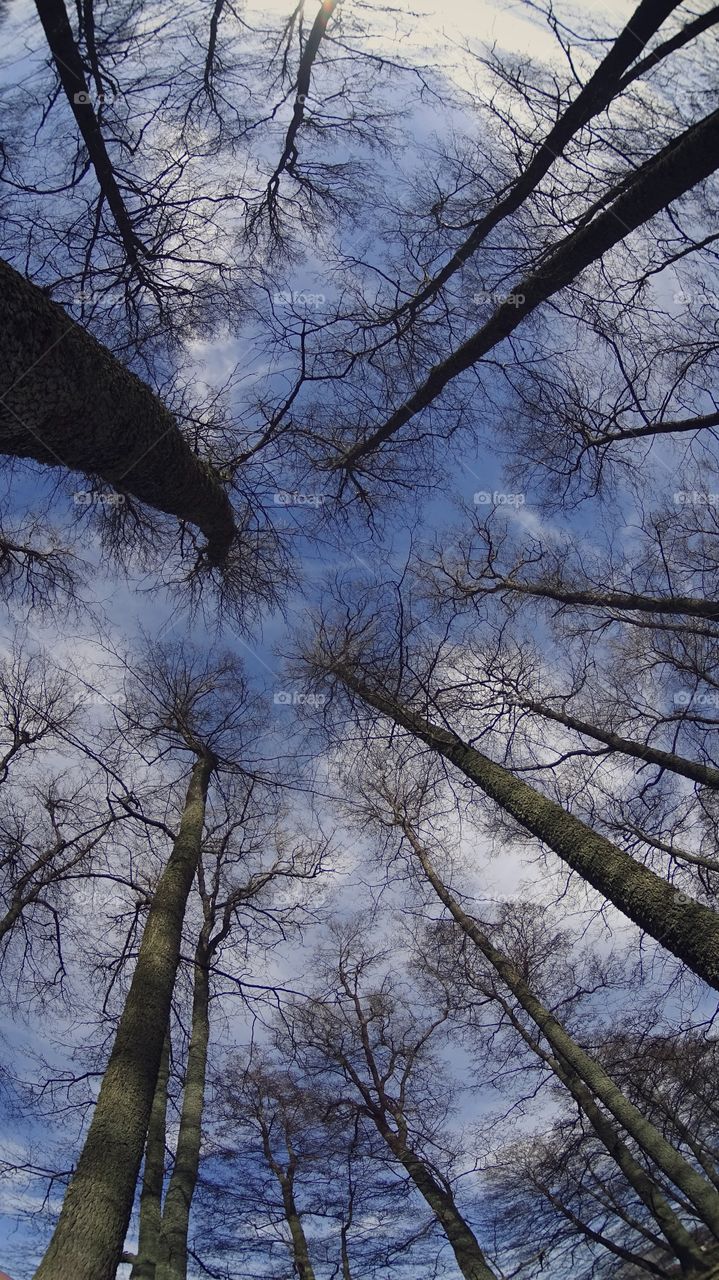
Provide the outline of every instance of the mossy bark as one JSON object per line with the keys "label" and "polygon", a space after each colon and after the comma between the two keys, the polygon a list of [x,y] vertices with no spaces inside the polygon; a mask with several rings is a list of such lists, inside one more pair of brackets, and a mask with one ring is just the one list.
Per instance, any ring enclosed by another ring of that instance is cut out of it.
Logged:
{"label": "mossy bark", "polygon": [[169,411],[151,390],[45,294],[0,260],[0,452],[81,473],[92,481],[96,477],[154,508],[197,526],[207,538],[207,557],[218,565],[225,560],[236,533],[232,506],[217,474],[193,453]]}
{"label": "mossy bark", "polygon": [[471,746],[454,733],[427,720],[423,715],[399,703],[395,698],[359,679],[349,667],[337,664],[332,671],[365,702],[416,736],[454,765],[528,831],[556,853],[568,865],[645,932],[670,951],[708,983],[719,990],[719,914],[688,897],[561,806]]}
{"label": "mossy bark", "polygon": [[114,1280],[131,1213],[157,1082],[179,958],[185,909],[200,856],[208,784],[215,762],[210,754],[197,760],[191,775],[181,822],[168,863],[158,883],[148,915],[133,977],[88,1133],[48,1248],[35,1274],[35,1280]]}
{"label": "mossy bark", "polygon": [[161,1062],[153,1102],[146,1143],[142,1187],[140,1201],[138,1250],[129,1280],[154,1280],[161,1224],[165,1161],[167,1093],[170,1061],[170,1038],[168,1030],[163,1046]]}

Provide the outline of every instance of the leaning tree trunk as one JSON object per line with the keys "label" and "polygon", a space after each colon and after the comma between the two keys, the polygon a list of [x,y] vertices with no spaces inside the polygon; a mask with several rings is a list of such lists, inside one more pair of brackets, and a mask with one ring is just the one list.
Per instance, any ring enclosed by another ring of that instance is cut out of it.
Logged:
{"label": "leaning tree trunk", "polygon": [[187,1246],[191,1206],[197,1182],[202,1138],[202,1124],[209,1037],[209,978],[207,949],[201,937],[195,952],[192,1022],[179,1131],[172,1173],[164,1203],[154,1280],[187,1280]]}
{"label": "leaning tree trunk", "polygon": [[[569,1064],[541,1048],[538,1040],[529,1033],[510,1006],[498,993],[492,993],[508,1019],[533,1053],[545,1063],[573,1097],[580,1111],[587,1119],[604,1147],[638,1197],[648,1210],[669,1244],[674,1255],[682,1267],[683,1274],[705,1274],[711,1265],[702,1247],[680,1220],[656,1182],[634,1156],[612,1121],[601,1109],[590,1091]],[[542,1188],[549,1197],[549,1190]]]}
{"label": "leaning tree trunk", "polygon": [[130,1280],[154,1280],[161,1225],[165,1159],[167,1092],[169,1077],[170,1053],[169,1028],[164,1041],[160,1067],[152,1107],[146,1144],[142,1187],[140,1201],[138,1250],[133,1264]]}
{"label": "leaning tree trunk", "polygon": [[48,1248],[35,1274],[35,1280],[114,1280],[133,1206],[135,1191],[157,1082],[179,958],[184,914],[200,856],[208,783],[216,762],[209,752],[194,763],[181,822],[168,863],[158,883],[148,915],[133,977],[88,1133]]}
{"label": "leaning tree trunk", "polygon": [[357,677],[350,667],[335,663],[330,671],[365,702],[410,732],[457,767],[491,799],[554,852],[626,916],[710,984],[719,990],[719,914],[684,894],[545,795],[462,740],[459,735],[429,721],[424,716]]}
{"label": "leaning tree trunk", "polygon": [[[719,165],[719,109],[682,132],[602,198],[601,211],[585,221],[544,254],[539,265],[516,283],[507,297],[485,324],[455,351],[431,369],[422,385],[378,428],[366,435],[333,462],[336,469],[351,473],[420,412],[432,404],[454,378],[472,367],[505,340],[538,308],[634,231],[713,173]],[[614,201],[604,208],[610,198]]]}
{"label": "leaning tree trunk", "polygon": [[511,960],[496,948],[475,919],[467,914],[449,891],[437,873],[426,850],[409,824],[402,822],[403,830],[429,882],[458,925],[485,957],[541,1032],[556,1054],[603,1105],[646,1154],[686,1197],[708,1228],[719,1240],[719,1192],[699,1174],[629,1100],[599,1063],[581,1048],[564,1026],[536,996]]}
{"label": "leaning tree trunk", "polygon": [[378,1126],[379,1131],[408,1174],[436,1217],[453,1251],[458,1268],[465,1280],[498,1280],[496,1273],[490,1267],[472,1230],[459,1210],[451,1193],[437,1181],[424,1161],[390,1130],[389,1126]]}
{"label": "leaning tree trunk", "polygon": [[207,538],[207,556],[213,564],[224,562],[236,533],[232,507],[217,474],[194,454],[170,413],[154,392],[39,289],[0,260],[0,453],[78,472],[99,479],[157,509],[197,526]]}

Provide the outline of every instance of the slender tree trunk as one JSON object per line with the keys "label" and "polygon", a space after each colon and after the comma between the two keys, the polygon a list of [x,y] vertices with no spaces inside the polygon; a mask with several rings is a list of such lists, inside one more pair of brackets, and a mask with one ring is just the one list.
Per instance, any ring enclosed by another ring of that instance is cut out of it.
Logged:
{"label": "slender tree trunk", "polygon": [[216,473],[192,452],[168,410],[150,389],[38,288],[0,260],[0,453],[82,473],[91,480],[96,477],[156,509],[198,526],[207,538],[207,557],[217,565],[225,559],[236,532],[231,504]]}
{"label": "slender tree trunk", "polygon": [[109,156],[85,77],[82,58],[74,38],[63,0],[36,0],[36,6],[61,85],[76,121],[101,191],[111,211],[129,262],[135,268],[139,267],[138,257],[145,251],[134,229],[131,216],[119,188],[113,166]]}
{"label": "slender tree trunk", "polygon": [[309,1254],[309,1250],[300,1215],[297,1209],[294,1193],[294,1182],[292,1173],[286,1173],[280,1176],[280,1183],[285,1217],[290,1230],[294,1265],[298,1276],[298,1280],[315,1280],[315,1275]]}
{"label": "slender tree trunk", "polygon": [[639,927],[644,930],[712,986],[719,989],[719,914],[691,899],[567,811],[563,807],[463,741],[459,736],[429,721],[425,717],[356,677],[350,668],[338,663],[330,669],[367,704],[414,734],[450,762],[534,836],[538,838]]}
{"label": "slender tree trunk", "polygon": [[431,1209],[445,1234],[454,1254],[459,1269],[465,1280],[497,1280],[497,1276],[488,1263],[474,1234],[458,1208],[451,1193],[436,1180],[423,1160],[418,1156],[386,1125],[377,1124],[379,1130],[390,1148],[406,1170],[415,1185]]}
{"label": "slender tree trunk", "polygon": [[154,1280],[162,1216],[162,1198],[165,1163],[167,1094],[170,1060],[170,1036],[168,1031],[165,1037],[146,1141],[142,1189],[140,1199],[138,1250],[129,1280]]}
{"label": "slender tree trunk", "polygon": [[493,998],[497,999],[511,1023],[536,1056],[546,1063],[555,1075],[571,1094],[580,1110],[588,1120],[603,1145],[641,1201],[646,1206],[668,1242],[686,1274],[705,1274],[710,1265],[700,1246],[678,1217],[657,1184],[633,1155],[613,1123],[598,1106],[593,1096],[576,1072],[565,1062],[541,1048],[539,1043],[522,1024],[507,1001],[496,993]]}
{"label": "slender tree trunk", "polygon": [[159,881],[148,914],[134,974],[86,1140],[64,1200],[58,1223],[42,1262],[35,1273],[35,1280],[114,1280],[128,1226],[152,1108],[180,952],[182,928],[186,906],[200,856],[207,791],[215,760],[209,753],[195,762],[188,787],[182,819],[169,861]]}
{"label": "slender tree trunk", "polygon": [[607,107],[619,90],[625,76],[629,80],[635,77],[628,69],[671,12],[678,7],[679,0],[642,0],[627,24],[579,94],[561,115],[507,194],[482,216],[465,240],[435,277],[408,303],[398,310],[413,313],[427,301],[432,299],[439,290],[476,251],[499,223],[518,209],[535,189],[579,129]]}
{"label": "slender tree trunk", "polygon": [[164,1203],[155,1280],[187,1280],[187,1249],[191,1205],[197,1182],[202,1138],[202,1123],[210,1026],[209,1021],[209,979],[207,951],[202,937],[198,942],[195,955],[192,1020],[179,1132],[173,1168]]}
{"label": "slender tree trunk", "polygon": [[523,700],[519,705],[543,717],[565,726],[582,735],[603,743],[615,751],[670,770],[675,773],[714,789],[719,789],[719,769],[687,759],[672,752],[653,747],[647,744],[628,739],[578,718],[568,713],[556,710],[544,704],[530,700]]}
{"label": "slender tree trunk", "polygon": [[[620,612],[632,612],[713,619],[719,618],[719,601],[690,596],[649,596],[633,592],[606,590],[602,591],[559,584],[550,580],[534,582],[515,580],[510,577],[493,586],[490,591],[494,594],[505,592],[551,600],[560,604],[575,606],[595,607]],[[472,594],[482,593],[480,589]]]}
{"label": "slender tree trunk", "polygon": [[335,461],[335,468],[350,472],[436,399],[451,380],[474,365],[514,332],[536,308],[578,277],[588,266],[600,259],[612,248],[670,204],[713,173],[719,164],[719,111],[715,111],[682,133],[636,171],[613,203],[557,243],[538,267],[513,285],[510,301],[502,303],[484,325],[443,361],[433,367],[420,387],[377,429],[351,447]]}
{"label": "slender tree trunk", "polygon": [[512,961],[496,948],[476,920],[468,915],[449,891],[434,868],[428,853],[409,824],[402,822],[403,829],[426,876],[438,896],[462,930],[474,943],[489,962],[560,1058],[618,1122],[693,1205],[699,1217],[719,1240],[719,1195],[714,1187],[700,1175],[626,1097],[599,1063],[583,1050],[564,1027],[533,993]]}

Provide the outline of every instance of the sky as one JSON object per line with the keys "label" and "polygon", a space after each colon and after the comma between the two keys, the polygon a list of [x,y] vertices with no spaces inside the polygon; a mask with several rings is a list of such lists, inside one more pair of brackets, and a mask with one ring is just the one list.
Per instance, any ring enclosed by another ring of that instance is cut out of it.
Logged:
{"label": "sky", "polygon": [[[221,639],[241,655],[251,677],[263,691],[267,709],[266,739],[270,749],[288,736],[288,711],[274,696],[293,686],[284,672],[282,655],[293,627],[304,619],[308,598],[315,599],[327,570],[345,567],[381,576],[389,565],[399,573],[407,555],[408,537],[400,523],[387,522],[384,548],[358,537],[342,549],[320,545],[305,535],[302,509],[278,507],[277,519],[291,524],[303,591],[290,599],[286,615],[271,613],[251,637],[227,631]],[[496,45],[517,55],[538,58],[555,50],[553,41],[522,4],[500,4],[485,0],[463,0],[448,4],[402,2],[394,7],[412,18],[410,42],[402,46],[407,57],[410,44],[417,61],[430,61],[448,70],[461,88],[470,88],[477,66],[463,54],[462,43]],[[140,629],[164,640],[180,634],[201,642],[205,633],[201,618],[193,621],[174,599],[155,590],[150,580],[123,582],[103,565],[97,544],[89,537],[84,552],[93,566],[92,589],[101,605],[108,636],[118,645],[133,641]],[[185,365],[210,385],[219,385],[240,361],[244,376],[233,401],[239,414],[252,386],[277,388],[277,374],[269,367],[251,320],[246,331],[189,343]],[[32,641],[49,646],[59,664],[66,662],[101,684],[104,658],[88,618],[68,619],[58,637],[56,624],[13,607],[5,614],[5,643],[16,627],[24,627]],[[537,902],[554,895],[556,884],[538,861],[529,863],[519,847],[492,859],[486,838],[482,847],[481,893],[501,897],[523,893]],[[454,498],[471,504],[476,492],[493,491],[502,485],[502,463],[497,455],[480,458],[465,450],[454,465]],[[25,68],[25,44],[38,49],[37,24],[29,36],[30,4],[17,0],[4,32],[17,56],[10,74],[21,81]],[[54,501],[51,479],[28,474],[14,480],[12,501],[15,511],[42,511]],[[24,1269],[14,1225],[15,1205],[12,1194],[0,1220],[0,1268],[7,1252],[14,1280],[29,1280],[31,1272]],[[563,17],[584,27],[595,15],[616,28],[631,10],[631,4],[593,2],[561,7]],[[430,539],[457,517],[449,497],[444,493],[426,498],[415,540]],[[366,852],[359,840],[346,853],[348,872],[337,901],[357,899],[366,889]],[[310,934],[304,948],[277,954],[275,975],[299,982],[315,940]],[[508,512],[520,528],[535,527],[546,536],[560,536],[561,522],[552,523],[529,502]],[[471,869],[477,858],[477,833],[467,829],[459,856],[467,892],[473,890]],[[444,123],[434,107],[416,108],[415,137],[419,140],[441,131]],[[591,510],[571,519],[572,536],[592,544],[593,526]],[[288,10],[287,0],[270,0],[260,7],[248,6],[247,15],[284,16]],[[293,290],[313,285],[312,261],[300,264],[296,279],[287,280]],[[31,1051],[37,1030],[30,1022],[9,1029],[20,1036],[24,1053]],[[669,484],[673,473],[671,460],[663,461],[660,450],[657,465]],[[584,912],[586,905],[584,890],[571,899],[573,911]],[[617,913],[609,912],[609,921],[620,934],[624,927]],[[72,503],[59,499],[66,520],[72,517]],[[595,911],[598,901],[590,892],[589,905]],[[421,163],[421,149],[408,159]],[[23,1191],[22,1207],[27,1207],[29,1192]],[[242,1035],[241,1018],[236,1033]]]}

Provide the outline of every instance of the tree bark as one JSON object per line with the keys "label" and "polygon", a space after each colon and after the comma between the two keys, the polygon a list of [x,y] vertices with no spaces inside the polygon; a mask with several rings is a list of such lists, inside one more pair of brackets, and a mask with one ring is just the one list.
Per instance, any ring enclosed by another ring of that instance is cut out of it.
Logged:
{"label": "tree bark", "polygon": [[687,759],[672,752],[660,749],[644,743],[625,738],[611,731],[601,728],[565,712],[558,711],[544,704],[530,700],[522,700],[519,705],[542,717],[560,724],[582,735],[603,743],[613,750],[678,774],[713,789],[719,789],[719,770],[707,765]]}
{"label": "tree bark", "polygon": [[197,526],[207,538],[207,556],[213,564],[222,564],[236,534],[233,509],[216,473],[193,453],[169,412],[151,390],[38,288],[0,260],[0,452],[97,477],[154,508]]}
{"label": "tree bark", "polygon": [[412,1151],[386,1125],[386,1132],[378,1126],[388,1145],[405,1169],[436,1217],[453,1251],[458,1268],[465,1280],[498,1280],[496,1273],[491,1269],[474,1234],[458,1208],[451,1193],[437,1182],[423,1160]]}
{"label": "tree bark", "polygon": [[528,831],[546,845],[634,923],[672,953],[708,983],[719,990],[719,915],[678,890],[555,802],[472,747],[456,735],[359,679],[347,665],[335,664],[329,669],[365,702],[420,739],[454,765]]}
{"label": "tree bark", "polygon": [[138,1250],[129,1280],[154,1280],[161,1224],[165,1161],[167,1092],[170,1060],[170,1038],[168,1029],[163,1046],[160,1068],[154,1095],[146,1143],[143,1179],[140,1201]]}
{"label": "tree bark", "polygon": [[607,1109],[614,1118],[694,1206],[701,1219],[719,1240],[719,1192],[700,1175],[626,1097],[599,1063],[583,1050],[559,1021],[532,991],[513,962],[495,947],[477,921],[466,913],[444,884],[435,869],[426,850],[408,823],[403,823],[403,830],[430,884],[455,921],[485,957],[544,1036],[560,1059]]}
{"label": "tree bark", "polygon": [[148,915],[133,977],[90,1127],[48,1249],[35,1274],[35,1280],[114,1280],[133,1206],[136,1185],[152,1109],[179,958],[184,914],[200,856],[208,783],[216,762],[209,752],[195,762],[189,782],[182,819],[168,863],[158,883]]}
{"label": "tree bark", "polygon": [[154,1274],[155,1280],[186,1280],[188,1259],[187,1248],[191,1205],[197,1182],[202,1138],[202,1123],[210,1026],[209,1021],[209,984],[208,957],[203,937],[198,942],[195,955],[192,1020],[179,1132],[173,1168],[164,1203],[156,1266]]}
{"label": "tree bark", "polygon": [[715,171],[719,163],[719,109],[686,130],[636,171],[622,192],[612,204],[562,240],[548,253],[541,266],[513,285],[511,299],[501,304],[487,322],[446,359],[432,368],[421,386],[382,425],[335,460],[335,469],[349,472],[395,434],[417,414],[435,400],[451,380],[474,365],[511,334],[538,306],[574,280],[583,271],[631,233]]}

